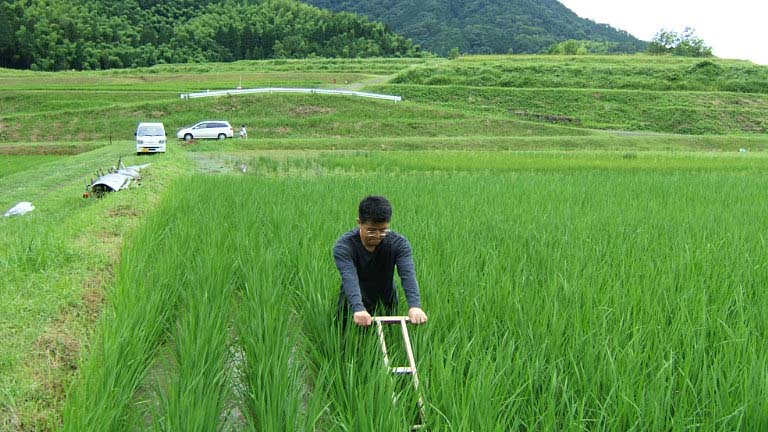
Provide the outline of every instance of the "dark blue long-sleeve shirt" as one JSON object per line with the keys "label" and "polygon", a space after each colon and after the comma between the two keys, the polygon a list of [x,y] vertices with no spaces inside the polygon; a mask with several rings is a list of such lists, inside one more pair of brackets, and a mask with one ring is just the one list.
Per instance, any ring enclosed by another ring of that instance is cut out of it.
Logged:
{"label": "dark blue long-sleeve shirt", "polygon": [[405,237],[391,230],[373,252],[369,252],[363,245],[359,228],[343,234],[333,249],[334,260],[343,280],[340,295],[340,304],[346,299],[353,312],[366,311],[373,312],[378,305],[393,310],[397,303],[397,295],[394,278],[394,269],[397,268],[409,307],[421,307],[419,287],[416,277],[411,245]]}

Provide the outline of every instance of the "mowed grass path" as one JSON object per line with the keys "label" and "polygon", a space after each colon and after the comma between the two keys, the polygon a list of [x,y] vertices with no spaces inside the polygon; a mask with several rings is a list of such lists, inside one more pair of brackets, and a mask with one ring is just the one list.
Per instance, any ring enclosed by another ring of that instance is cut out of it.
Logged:
{"label": "mowed grass path", "polygon": [[54,161],[62,158],[62,156],[54,155],[4,155],[0,154],[0,178],[25,170],[31,167],[42,165],[48,162]]}
{"label": "mowed grass path", "polygon": [[[386,193],[396,206],[392,227],[412,240],[429,325],[413,330],[431,430],[761,430],[767,428],[768,355],[761,347],[766,334],[768,262],[765,209],[760,200],[768,183],[764,165],[734,162],[730,169],[713,169],[675,160],[636,170],[584,167],[570,171],[544,155],[535,169],[513,169],[518,157],[504,154],[510,169],[475,170],[467,153],[465,170],[387,173],[341,170],[337,160],[326,165],[335,175],[313,169],[270,177],[195,177],[172,185],[160,208],[128,244],[102,328],[67,407],[65,430],[113,429],[234,428],[252,430],[403,430],[412,422],[412,395],[385,376],[372,333],[349,328],[343,338],[332,323],[339,282],[330,252],[337,236],[354,226],[356,203],[366,193]],[[390,396],[393,390],[404,392],[393,409]],[[407,167],[407,161],[388,160],[392,167]],[[382,159],[356,165],[371,168]]]}
{"label": "mowed grass path", "polygon": [[[56,430],[60,426],[62,405],[71,381],[80,366],[80,357],[103,307],[106,287],[111,284],[124,236],[137,227],[143,216],[158,203],[158,196],[170,180],[192,168],[188,160],[178,149],[172,148],[166,157],[144,158],[129,156],[136,147],[116,145],[70,155],[45,155],[46,150],[56,153],[79,152],[88,148],[88,144],[81,146],[46,146],[26,145],[0,148],[0,153],[27,150],[44,153],[38,156],[0,154],[0,169],[8,163],[9,171],[0,171],[0,211],[4,212],[20,201],[31,201],[36,210],[23,216],[0,219],[0,367],[0,430]],[[121,155],[126,165],[152,163],[143,174],[143,185],[99,200],[82,198],[85,178],[93,178],[97,169],[105,170],[116,163]]]}

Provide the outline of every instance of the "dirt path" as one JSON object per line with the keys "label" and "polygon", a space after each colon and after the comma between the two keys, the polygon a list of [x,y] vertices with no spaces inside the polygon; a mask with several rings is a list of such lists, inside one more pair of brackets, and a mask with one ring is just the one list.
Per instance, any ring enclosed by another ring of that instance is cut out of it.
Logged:
{"label": "dirt path", "polygon": [[365,80],[347,84],[337,88],[340,90],[358,91],[366,86],[371,85],[382,84],[388,81],[396,75],[394,74],[391,75],[377,76]]}

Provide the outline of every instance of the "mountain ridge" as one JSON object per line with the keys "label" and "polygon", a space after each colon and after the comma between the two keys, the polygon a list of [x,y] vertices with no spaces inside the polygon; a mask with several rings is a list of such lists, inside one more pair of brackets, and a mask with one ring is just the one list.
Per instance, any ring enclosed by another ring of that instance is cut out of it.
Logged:
{"label": "mountain ridge", "polygon": [[325,9],[358,13],[390,25],[394,31],[418,43],[426,50],[445,56],[455,47],[462,53],[480,54],[521,53],[540,53],[556,43],[571,39],[612,43],[612,51],[618,53],[632,53],[644,50],[646,44],[625,31],[581,17],[556,0],[469,0],[459,2],[448,0],[305,0],[305,2]]}
{"label": "mountain ridge", "polygon": [[76,0],[1,0],[0,5],[0,67],[52,71],[73,69],[82,70],[150,66],[163,63],[226,62],[244,59],[303,58],[311,57],[394,57],[419,56],[422,52],[411,41],[395,34],[385,25],[351,13],[333,13],[296,0]]}

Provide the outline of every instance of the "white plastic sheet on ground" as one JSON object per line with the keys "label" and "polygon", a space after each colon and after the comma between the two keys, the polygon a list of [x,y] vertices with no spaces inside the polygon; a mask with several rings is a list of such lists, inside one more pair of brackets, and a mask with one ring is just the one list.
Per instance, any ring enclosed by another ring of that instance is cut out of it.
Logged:
{"label": "white plastic sheet on ground", "polygon": [[31,202],[20,202],[14,206],[10,209],[3,215],[6,217],[23,215],[35,209]]}

